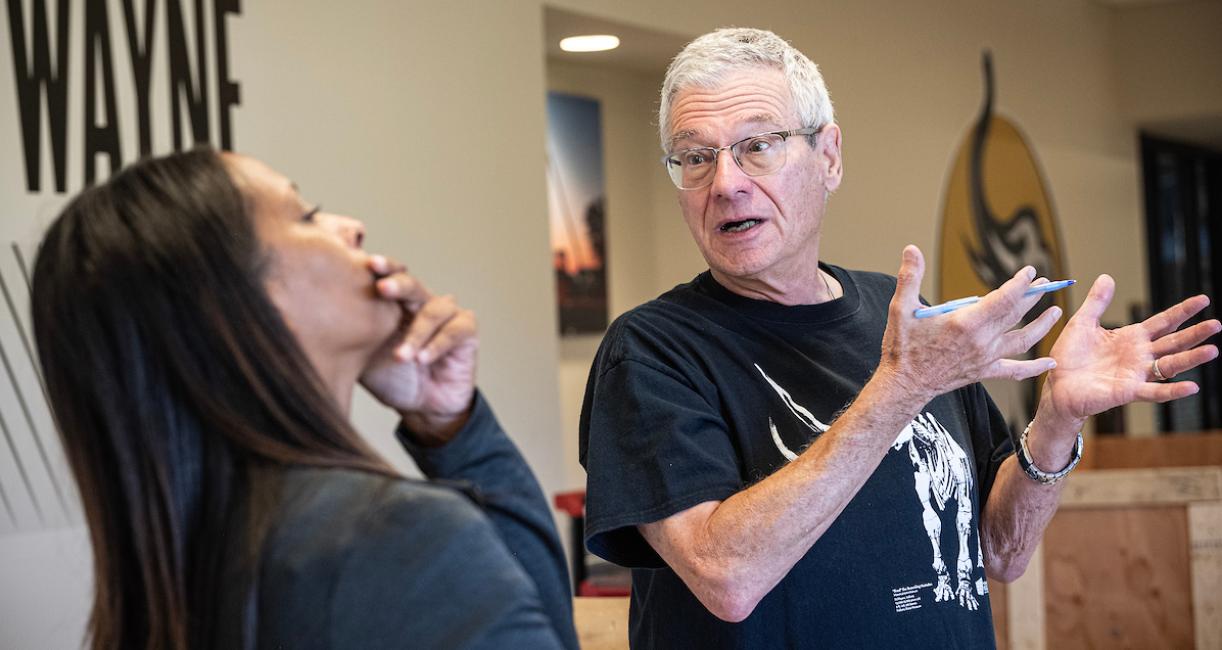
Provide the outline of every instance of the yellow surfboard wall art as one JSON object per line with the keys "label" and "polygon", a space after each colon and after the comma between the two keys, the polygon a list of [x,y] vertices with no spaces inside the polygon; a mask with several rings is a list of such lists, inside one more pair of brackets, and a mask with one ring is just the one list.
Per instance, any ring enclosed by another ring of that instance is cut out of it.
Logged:
{"label": "yellow surfboard wall art", "polygon": [[[999,286],[1025,265],[1035,266],[1038,275],[1054,280],[1068,278],[1063,246],[1050,192],[1032,148],[1015,123],[994,112],[995,87],[991,56],[987,51],[983,54],[984,98],[981,113],[959,147],[946,186],[942,212],[937,283],[939,301],[986,293]],[[1027,323],[1055,303],[1068,313],[1068,291],[1048,293],[1023,321]],[[1031,381],[1024,388],[1023,402],[1028,415],[1033,413],[1039,388]],[[1032,352],[1045,356],[1064,324],[1064,316],[1054,329]]]}

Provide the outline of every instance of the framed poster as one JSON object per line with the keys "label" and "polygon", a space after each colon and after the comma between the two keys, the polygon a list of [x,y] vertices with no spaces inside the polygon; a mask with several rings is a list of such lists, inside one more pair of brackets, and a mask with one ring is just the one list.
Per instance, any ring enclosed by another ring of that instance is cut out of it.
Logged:
{"label": "framed poster", "polygon": [[556,283],[560,334],[567,335],[600,333],[606,328],[608,315],[606,276],[605,203],[600,106],[597,100],[549,91],[547,100],[548,136],[547,167],[550,237]]}

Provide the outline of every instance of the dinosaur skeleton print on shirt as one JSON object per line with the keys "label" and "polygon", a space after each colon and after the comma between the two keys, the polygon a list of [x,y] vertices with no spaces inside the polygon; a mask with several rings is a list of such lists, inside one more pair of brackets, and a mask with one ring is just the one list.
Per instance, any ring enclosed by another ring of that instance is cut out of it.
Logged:
{"label": "dinosaur skeleton print on shirt", "polygon": [[[960,606],[974,611],[980,606],[975,595],[988,593],[987,581],[982,577],[973,581],[974,567],[984,568],[978,538],[975,550],[976,562],[972,562],[969,540],[972,529],[972,474],[970,462],[965,452],[933,414],[927,412],[918,416],[901,431],[891,447],[892,451],[905,450],[913,466],[914,488],[921,505],[922,521],[932,549],[932,567],[935,573],[934,602],[957,601]],[[756,364],[756,368],[796,418],[811,431],[811,443],[830,427],[793,399],[791,395]],[[953,499],[955,503],[955,529],[958,540],[956,571],[957,586],[953,587],[941,551],[942,513],[948,512],[948,503]],[[774,422],[770,416],[769,427],[772,439],[778,450],[790,462],[799,455],[785,445]],[[897,612],[905,609],[897,599]]]}

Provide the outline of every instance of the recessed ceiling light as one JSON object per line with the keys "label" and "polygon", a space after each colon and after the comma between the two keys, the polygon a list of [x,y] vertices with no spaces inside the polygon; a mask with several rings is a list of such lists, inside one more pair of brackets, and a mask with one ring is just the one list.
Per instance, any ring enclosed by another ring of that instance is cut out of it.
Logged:
{"label": "recessed ceiling light", "polygon": [[611,50],[619,46],[620,41],[619,38],[613,35],[582,35],[565,38],[560,41],[560,48],[565,51],[572,52],[591,52]]}

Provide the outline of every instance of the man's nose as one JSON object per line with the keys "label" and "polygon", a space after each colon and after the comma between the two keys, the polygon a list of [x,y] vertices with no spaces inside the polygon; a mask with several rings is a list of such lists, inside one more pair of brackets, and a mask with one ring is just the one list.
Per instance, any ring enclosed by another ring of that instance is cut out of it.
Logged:
{"label": "man's nose", "polygon": [[730,199],[731,200],[745,194],[749,195],[753,186],[753,180],[745,173],[734,159],[730,149],[720,151],[717,157],[713,180],[711,186],[714,197]]}

